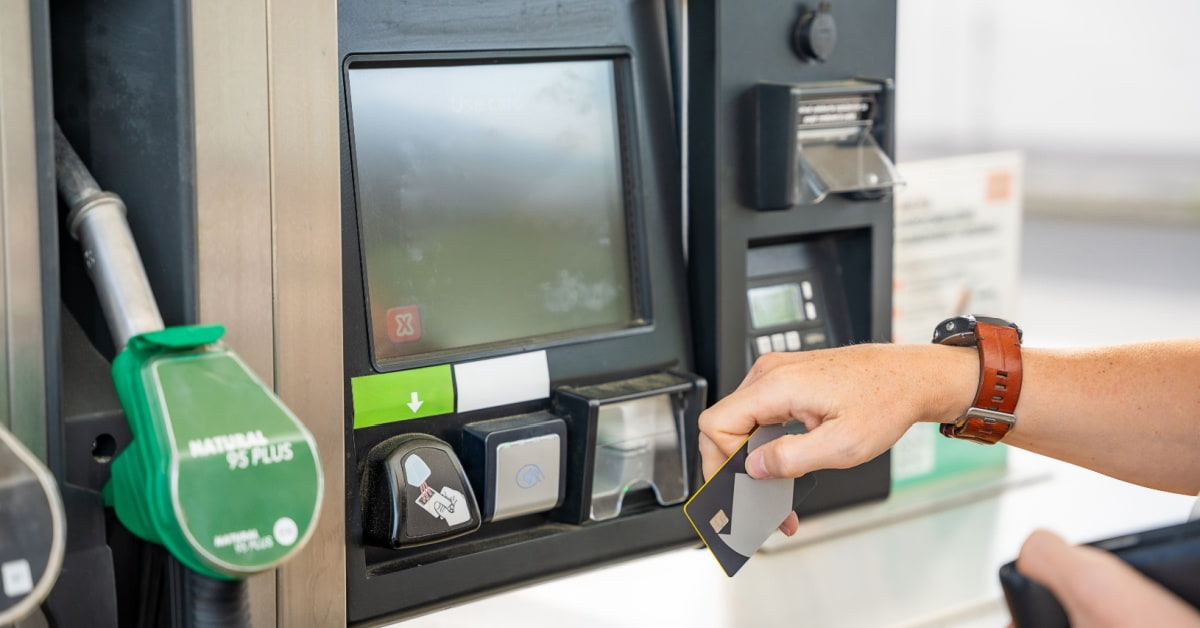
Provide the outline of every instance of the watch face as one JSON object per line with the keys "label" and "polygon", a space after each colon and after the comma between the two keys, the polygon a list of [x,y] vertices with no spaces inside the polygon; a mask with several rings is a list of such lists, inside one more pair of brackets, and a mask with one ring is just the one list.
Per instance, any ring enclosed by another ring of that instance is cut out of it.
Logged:
{"label": "watch face", "polygon": [[977,323],[984,323],[1002,327],[1009,327],[1017,331],[1018,340],[1022,340],[1023,332],[1016,324],[999,318],[970,315],[965,315],[946,319],[938,324],[933,333],[933,343],[957,346],[973,346],[977,343],[976,334]]}
{"label": "watch face", "polygon": [[933,343],[957,346],[972,346],[976,345],[975,331],[976,319],[972,316],[969,315],[947,319],[938,324],[933,333]]}

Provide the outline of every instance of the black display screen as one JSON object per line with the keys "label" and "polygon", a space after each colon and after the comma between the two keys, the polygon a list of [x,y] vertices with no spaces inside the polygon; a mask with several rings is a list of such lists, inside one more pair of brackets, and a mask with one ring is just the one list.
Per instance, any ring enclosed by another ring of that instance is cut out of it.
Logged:
{"label": "black display screen", "polygon": [[614,59],[572,59],[529,62],[352,66],[347,73],[354,168],[370,323],[376,360],[383,362],[409,356],[519,341],[534,342],[627,328],[641,323],[633,279],[627,181],[622,150],[617,64]]}

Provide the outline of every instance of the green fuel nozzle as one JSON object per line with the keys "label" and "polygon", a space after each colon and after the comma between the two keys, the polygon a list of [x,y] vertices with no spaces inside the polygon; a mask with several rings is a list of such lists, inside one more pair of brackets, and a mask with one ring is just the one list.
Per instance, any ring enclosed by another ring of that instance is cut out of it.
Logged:
{"label": "green fuel nozzle", "polygon": [[185,565],[198,572],[224,579],[245,577],[277,566],[304,545],[314,529],[322,496],[322,482],[316,445],[310,433],[230,349],[218,340],[225,331],[221,326],[186,326],[135,335],[113,362],[114,383],[134,436],[131,445],[112,462],[112,477],[103,492],[124,525],[141,538],[162,544]]}
{"label": "green fuel nozzle", "polygon": [[111,478],[103,492],[121,522],[138,537],[164,546],[184,565],[201,574],[225,580],[240,579],[278,566],[303,547],[315,528],[323,493],[323,480],[315,440],[299,420],[221,339],[225,329],[219,325],[164,327],[126,220],[124,205],[118,196],[101,190],[62,134],[56,127],[56,167],[60,194],[71,210],[67,219],[72,236],[79,240],[118,353],[111,367],[114,383],[133,435],[132,443],[113,460]]}

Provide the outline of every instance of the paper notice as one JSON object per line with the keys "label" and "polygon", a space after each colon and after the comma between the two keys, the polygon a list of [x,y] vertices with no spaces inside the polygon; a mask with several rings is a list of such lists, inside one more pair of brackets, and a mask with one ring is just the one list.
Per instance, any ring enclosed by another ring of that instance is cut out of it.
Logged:
{"label": "paper notice", "polygon": [[1018,152],[1001,152],[897,164],[906,186],[897,189],[895,204],[893,340],[900,343],[929,343],[934,326],[945,318],[968,313],[1014,319],[1016,315],[1022,211],[1023,156]]}

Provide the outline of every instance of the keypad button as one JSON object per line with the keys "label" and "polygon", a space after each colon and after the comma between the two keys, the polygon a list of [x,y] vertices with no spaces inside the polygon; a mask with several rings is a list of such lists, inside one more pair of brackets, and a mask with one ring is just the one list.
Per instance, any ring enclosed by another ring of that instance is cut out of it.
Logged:
{"label": "keypad button", "polygon": [[803,344],[808,349],[827,348],[827,338],[825,334],[821,332],[809,332],[804,335]]}

